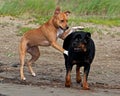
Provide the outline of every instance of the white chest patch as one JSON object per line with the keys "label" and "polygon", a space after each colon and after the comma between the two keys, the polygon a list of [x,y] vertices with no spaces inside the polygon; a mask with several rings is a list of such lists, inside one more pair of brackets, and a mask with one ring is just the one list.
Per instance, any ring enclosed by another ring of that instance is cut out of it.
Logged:
{"label": "white chest patch", "polygon": [[64,32],[60,27],[57,31],[57,38],[61,36],[59,35],[62,35]]}
{"label": "white chest patch", "polygon": [[[82,26],[76,26],[74,27],[73,27],[69,29],[69,33],[67,35],[71,34],[71,33],[79,30],[83,30],[85,28]],[[61,36],[65,31],[60,28],[57,30],[57,38]]]}

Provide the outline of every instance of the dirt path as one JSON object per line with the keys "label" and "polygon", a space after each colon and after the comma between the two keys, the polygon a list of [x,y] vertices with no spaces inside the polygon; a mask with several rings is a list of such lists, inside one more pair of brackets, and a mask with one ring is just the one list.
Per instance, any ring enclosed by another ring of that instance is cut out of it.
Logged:
{"label": "dirt path", "polygon": [[[82,95],[87,96],[119,96],[120,94],[120,35],[118,35],[120,28],[120,27],[108,27],[100,25],[88,24],[86,24],[82,23],[82,25],[89,27],[96,27],[100,30],[100,34],[98,31],[91,35],[94,40],[96,45],[96,54],[90,73],[88,81],[90,85],[91,89],[92,90],[86,91],[82,90],[79,84],[76,84],[75,79],[75,68],[73,69],[72,74],[72,84],[71,88],[65,88],[64,85],[65,70],[64,63],[63,55],[59,52],[51,47],[40,47],[41,52],[41,56],[39,59],[33,66],[34,69],[37,74],[37,77],[32,77],[28,72],[27,67],[25,67],[25,74],[27,78],[27,81],[25,82],[20,81],[19,74],[19,60],[18,49],[19,41],[21,37],[17,36],[17,32],[21,26],[27,26],[38,27],[38,25],[30,24],[29,21],[31,20],[23,20],[17,19],[10,17],[0,17],[0,96],[49,96],[78,96]],[[62,47],[62,41],[58,40],[59,43]],[[28,54],[26,59],[30,58]]]}

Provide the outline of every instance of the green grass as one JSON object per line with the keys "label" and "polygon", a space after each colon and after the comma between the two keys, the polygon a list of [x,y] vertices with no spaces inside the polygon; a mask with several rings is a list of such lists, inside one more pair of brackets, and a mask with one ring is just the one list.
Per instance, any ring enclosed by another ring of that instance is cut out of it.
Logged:
{"label": "green grass", "polygon": [[[114,26],[120,26],[120,19],[117,17],[105,17],[91,16],[85,16],[83,17],[82,15],[81,17],[77,17],[77,20],[76,17],[71,17],[69,21],[70,25],[79,25],[81,21],[82,22],[91,23],[97,24],[101,24],[109,26],[109,27]],[[76,23],[73,23],[74,22]]]}
{"label": "green grass", "polygon": [[42,16],[48,14],[46,15],[52,14],[50,13],[54,10],[55,6],[55,3],[53,3],[53,0],[47,0],[49,1],[41,0],[3,0],[3,3],[1,3],[0,12],[1,15],[10,15],[14,16],[23,15],[25,13],[30,13],[28,14],[35,16],[33,15],[38,15]]}
{"label": "green grass", "polygon": [[17,31],[17,36],[21,36],[26,32],[32,29],[33,28],[27,27],[22,27],[18,30],[20,31]]}
{"label": "green grass", "polygon": [[63,2],[58,2],[58,5],[63,6],[64,9],[69,9],[74,13],[80,16],[81,15],[101,15],[99,16],[104,15],[108,15],[106,16],[110,15],[108,16],[114,15],[114,16],[118,15],[119,17],[120,13],[120,0],[64,0],[64,4]]}
{"label": "green grass", "polygon": [[59,6],[63,9],[61,10],[67,10],[71,11],[70,21],[69,24],[72,25],[77,25],[81,23],[79,22],[89,22],[97,24],[102,24],[110,26],[120,26],[120,18],[119,20],[120,14],[120,0],[47,0],[49,1],[41,0],[1,0],[0,3],[0,15],[6,16],[7,15],[15,16],[16,17],[28,19],[29,18],[35,18],[37,19],[33,22],[41,24],[45,22],[53,15],[55,7],[58,6]]}

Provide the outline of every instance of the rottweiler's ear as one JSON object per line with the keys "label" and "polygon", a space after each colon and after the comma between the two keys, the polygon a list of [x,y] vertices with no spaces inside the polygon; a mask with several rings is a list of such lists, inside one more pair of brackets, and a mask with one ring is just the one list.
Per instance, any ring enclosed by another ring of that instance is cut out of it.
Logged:
{"label": "rottweiler's ear", "polygon": [[86,36],[87,38],[91,38],[91,33],[87,32]]}
{"label": "rottweiler's ear", "polygon": [[54,14],[54,15],[58,15],[59,14],[61,10],[60,11],[60,7],[56,7]]}

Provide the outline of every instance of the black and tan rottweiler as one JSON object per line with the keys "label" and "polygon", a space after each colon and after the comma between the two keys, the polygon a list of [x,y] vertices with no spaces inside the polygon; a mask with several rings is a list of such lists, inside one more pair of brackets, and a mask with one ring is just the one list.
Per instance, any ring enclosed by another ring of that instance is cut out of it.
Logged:
{"label": "black and tan rottweiler", "polygon": [[83,81],[82,83],[83,89],[88,90],[89,88],[89,84],[88,86],[87,80],[90,69],[90,67],[95,55],[95,46],[94,42],[91,38],[91,34],[89,32],[79,31],[75,31],[77,32],[72,32],[71,34],[66,37],[63,43],[63,48],[66,50],[68,50],[68,56],[64,54],[65,61],[66,71],[65,85],[66,87],[70,87],[71,83],[71,71],[74,64],[76,64],[76,82],[79,83],[83,80],[82,79],[80,75],[80,67],[82,67],[83,65],[84,69]]}

